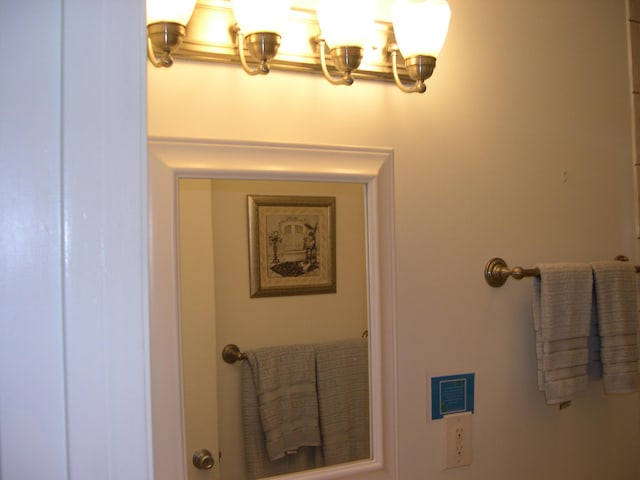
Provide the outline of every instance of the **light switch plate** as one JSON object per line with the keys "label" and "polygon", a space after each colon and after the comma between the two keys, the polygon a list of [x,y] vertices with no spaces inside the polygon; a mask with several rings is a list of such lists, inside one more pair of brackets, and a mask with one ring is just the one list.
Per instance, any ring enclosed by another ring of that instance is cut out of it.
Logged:
{"label": "light switch plate", "polygon": [[472,412],[464,412],[464,413],[444,415],[443,442],[443,468],[446,469],[470,465],[471,463],[471,435],[472,431],[471,426]]}

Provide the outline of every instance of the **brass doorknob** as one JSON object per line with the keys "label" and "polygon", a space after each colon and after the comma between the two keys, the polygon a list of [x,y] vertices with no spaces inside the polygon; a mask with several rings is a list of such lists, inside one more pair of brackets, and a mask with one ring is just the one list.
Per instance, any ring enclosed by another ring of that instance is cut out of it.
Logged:
{"label": "brass doorknob", "polygon": [[192,461],[195,467],[199,469],[206,470],[210,470],[214,465],[214,458],[210,451],[206,449],[200,449],[193,453]]}

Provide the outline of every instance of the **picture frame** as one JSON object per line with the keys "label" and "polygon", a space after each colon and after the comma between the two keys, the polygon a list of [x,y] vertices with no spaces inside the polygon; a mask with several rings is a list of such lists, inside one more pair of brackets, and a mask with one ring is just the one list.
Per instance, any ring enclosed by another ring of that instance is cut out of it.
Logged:
{"label": "picture frame", "polygon": [[250,297],[263,297],[336,293],[336,197],[318,196],[306,196],[248,195],[248,222],[250,278]]}

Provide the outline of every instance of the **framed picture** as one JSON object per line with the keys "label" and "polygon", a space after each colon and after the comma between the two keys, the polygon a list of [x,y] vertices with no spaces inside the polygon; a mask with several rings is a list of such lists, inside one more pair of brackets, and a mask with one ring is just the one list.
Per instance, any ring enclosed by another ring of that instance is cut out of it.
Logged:
{"label": "framed picture", "polygon": [[250,297],[257,297],[336,293],[336,262],[335,197],[299,196],[278,196],[248,195],[249,246],[250,250]]}

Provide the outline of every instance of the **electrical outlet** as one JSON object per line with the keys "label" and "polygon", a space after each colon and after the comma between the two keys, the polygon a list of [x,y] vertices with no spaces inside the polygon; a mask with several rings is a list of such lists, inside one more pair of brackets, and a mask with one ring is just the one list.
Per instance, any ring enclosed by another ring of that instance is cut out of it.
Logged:
{"label": "electrical outlet", "polygon": [[444,461],[444,469],[466,466],[471,464],[471,424],[472,412],[464,412],[464,413],[444,415],[443,443]]}

